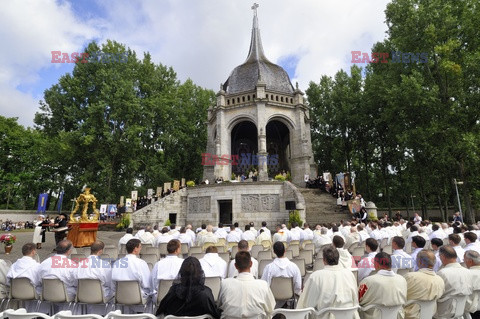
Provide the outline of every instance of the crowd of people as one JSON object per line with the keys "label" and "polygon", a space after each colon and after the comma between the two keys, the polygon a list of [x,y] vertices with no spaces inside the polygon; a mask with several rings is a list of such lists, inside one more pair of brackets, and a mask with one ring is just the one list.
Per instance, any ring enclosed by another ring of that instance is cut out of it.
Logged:
{"label": "crowd of people", "polygon": [[[407,318],[419,318],[419,306],[406,303],[411,300],[432,301],[437,303],[436,317],[447,317],[455,307],[455,300],[466,295],[465,311],[471,313],[473,318],[479,318],[477,293],[480,289],[480,224],[466,225],[460,222],[433,224],[426,220],[400,220],[392,223],[384,220],[366,223],[347,221],[336,224],[319,224],[311,228],[308,224],[300,225],[293,223],[289,229],[286,225],[276,225],[274,232],[269,229],[266,222],[257,230],[251,222],[241,229],[238,224],[227,227],[220,223],[217,227],[204,224],[196,230],[191,226],[146,227],[134,233],[130,227],[118,243],[119,248],[125,244],[127,256],[101,267],[96,266],[105,246],[99,240],[91,246],[91,255],[74,266],[75,261],[68,259],[73,247],[67,239],[57,243],[56,254],[39,264],[34,260],[36,245],[27,243],[22,250],[24,257],[18,260],[6,272],[5,291],[12,278],[27,277],[37,289],[41,292],[41,278],[56,277],[66,284],[68,294],[73,298],[76,292],[77,280],[83,278],[100,279],[106,297],[114,296],[116,282],[128,280],[138,281],[145,300],[156,300],[160,280],[174,280],[174,284],[158,305],[156,314],[190,316],[208,313],[214,317],[240,317],[269,316],[275,308],[285,306],[285,301],[275,300],[270,287],[273,277],[292,277],[294,290],[298,297],[297,308],[313,307],[319,310],[329,307],[344,308],[362,305],[361,318],[380,318],[378,306],[398,306]],[[301,246],[312,244],[317,258],[314,262],[323,264],[302,281],[301,272],[297,265],[286,257],[286,250],[297,243]],[[259,262],[249,252],[253,244],[264,245],[269,243],[276,258],[267,265],[259,277]],[[167,255],[157,261],[151,270],[146,262],[139,257],[143,245],[157,246],[166,243]],[[207,248],[202,258],[189,257],[182,259],[181,243]],[[224,245],[231,247],[237,245],[238,252],[229,264],[218,255],[218,247]],[[215,297],[204,281],[209,277],[222,277],[219,294]],[[357,256],[351,249],[362,248],[363,252]]]}
{"label": "crowd of people", "polygon": [[4,231],[10,231],[18,229],[30,229],[34,228],[34,223],[29,221],[21,222],[14,222],[10,220],[7,219],[6,221],[1,221],[0,219],[1,230]]}

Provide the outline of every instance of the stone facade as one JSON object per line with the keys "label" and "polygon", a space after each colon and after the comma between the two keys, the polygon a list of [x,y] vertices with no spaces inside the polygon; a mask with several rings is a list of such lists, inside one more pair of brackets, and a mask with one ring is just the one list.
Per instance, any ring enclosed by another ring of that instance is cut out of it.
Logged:
{"label": "stone facade", "polygon": [[[304,95],[298,88],[294,89],[286,72],[279,66],[267,60],[263,51],[257,17],[255,13],[249,54],[245,63],[235,68],[233,72],[217,94],[217,104],[208,109],[208,126],[207,131],[208,137],[206,153],[215,155],[219,157],[223,155],[237,155],[235,147],[238,143],[232,140],[232,133],[235,127],[243,122],[249,122],[255,126],[253,134],[256,138],[249,149],[260,157],[267,158],[273,142],[281,145],[279,151],[283,160],[281,168],[290,171],[293,183],[297,185],[304,185],[304,175],[316,176],[317,172],[314,162],[311,141],[309,109],[304,101]],[[212,163],[204,166],[204,178],[212,181],[221,176],[225,180],[231,180],[233,159],[227,163]],[[261,161],[258,165],[258,177],[260,181],[266,181],[273,177],[279,167],[268,169],[267,161]],[[272,125],[282,126],[283,130],[288,130],[281,142],[268,135],[273,131]]]}

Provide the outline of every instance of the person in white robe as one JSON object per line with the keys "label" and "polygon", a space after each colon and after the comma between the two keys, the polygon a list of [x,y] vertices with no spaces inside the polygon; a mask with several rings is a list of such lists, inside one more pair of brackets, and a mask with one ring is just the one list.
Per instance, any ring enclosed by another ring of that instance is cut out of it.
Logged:
{"label": "person in white robe", "polygon": [[453,247],[453,248],[456,252],[457,256],[457,262],[459,263],[463,263],[464,259],[463,261],[465,250],[460,246],[461,238],[458,234],[451,234],[448,236],[449,244],[449,245]]}
{"label": "person in white robe", "polygon": [[[480,253],[474,250],[469,250],[465,252],[464,259],[466,266],[470,271],[472,276],[473,291],[480,292]],[[480,318],[480,300],[476,299],[474,294],[472,293],[468,298],[466,303],[465,312],[468,312],[472,314],[472,318]]]}
{"label": "person in white robe", "polygon": [[118,246],[118,251],[120,251],[121,247],[122,244],[126,244],[130,239],[134,238],[133,233],[133,228],[127,228],[126,233],[126,234],[119,239]]}
{"label": "person in white robe", "polygon": [[464,295],[468,296],[472,294],[473,290],[473,285],[472,281],[473,277],[471,271],[463,267],[458,263],[457,254],[454,248],[450,246],[441,246],[439,249],[439,253],[443,266],[437,273],[444,281],[445,285],[445,290],[440,299],[446,300],[442,302],[437,302],[437,311],[434,317],[437,318],[450,318],[454,311],[453,306],[454,305],[452,296],[460,295]]}
{"label": "person in white robe", "polygon": [[155,246],[157,246],[157,247],[162,243],[167,243],[171,240],[174,239],[172,235],[169,234],[169,231],[167,227],[163,227],[160,235],[156,237]]}
{"label": "person in white robe", "polygon": [[299,241],[299,242],[303,241],[303,231],[301,230],[296,222],[293,222],[290,231],[290,241]]}
{"label": "person in white robe", "polygon": [[104,294],[104,297],[108,300],[112,298],[114,294],[114,288],[112,282],[112,270],[110,260],[106,259],[102,260],[100,256],[102,255],[105,245],[102,241],[95,241],[90,248],[91,252],[89,257],[83,260],[79,260],[79,266],[77,275],[78,279],[97,279],[101,282]]}
{"label": "person in white robe", "polygon": [[[235,259],[234,259],[230,261],[227,274],[228,274],[228,278],[236,277],[239,274],[237,269],[235,266]],[[251,257],[252,265],[250,268],[250,272],[256,279],[258,276],[258,262],[253,256]],[[249,252],[249,245],[247,241],[245,240],[241,240],[238,244],[238,252],[242,251]]]}
{"label": "person in white robe", "polygon": [[339,254],[339,256],[338,265],[339,265],[346,269],[357,268],[355,261],[353,257],[348,250],[347,250],[343,248],[345,243],[344,242],[343,238],[339,236],[334,236],[332,241],[334,246],[337,250]]}
{"label": "person in white robe", "polygon": [[[41,281],[43,279],[56,278],[62,281],[65,285],[68,297],[70,300],[74,300],[77,288],[78,270],[78,264],[68,258],[72,252],[73,248],[72,242],[68,240],[61,240],[55,248],[56,254],[46,259],[41,263],[37,273],[37,281]],[[37,293],[41,294],[41,285],[37,291]]]}
{"label": "person in white robe", "polygon": [[190,236],[192,240],[192,246],[196,241],[196,235],[194,231],[192,230],[192,226],[193,225],[189,224],[186,227],[186,234]]}
{"label": "person in white robe", "polygon": [[218,250],[216,246],[209,246],[206,250],[204,257],[199,260],[206,277],[221,277],[223,280],[227,274],[227,265],[226,261],[221,258],[218,254]]}
{"label": "person in white robe", "polygon": [[262,223],[262,227],[257,231],[257,236],[261,235],[260,234],[260,230],[263,229],[266,234],[268,234],[269,237],[271,237],[271,233],[269,229],[267,228],[267,224],[264,220]]}
{"label": "person in white robe", "polygon": [[173,238],[174,239],[178,239],[179,234],[180,234],[178,229],[176,228],[176,224],[171,224],[169,227],[169,233]]}
{"label": "person in white robe", "polygon": [[150,245],[154,246],[156,242],[156,239],[154,235],[153,234],[153,230],[152,226],[148,226],[145,228],[145,232],[138,238],[140,239],[142,244],[145,245]]}
{"label": "person in white robe", "polygon": [[371,272],[375,270],[374,264],[373,262],[375,255],[376,257],[376,252],[378,248],[378,241],[372,238],[368,238],[365,243],[365,249],[368,255],[364,258],[359,261],[358,266],[358,280],[360,281],[367,277]]}
{"label": "person in white robe", "polygon": [[[418,253],[416,261],[419,270],[416,272],[410,272],[404,276],[407,282],[407,301],[414,300],[427,301],[438,300],[443,295],[445,288],[445,284],[442,278],[435,274],[433,270],[436,260],[434,252],[426,250],[423,250]],[[413,319],[420,318],[420,308],[418,304],[412,304],[405,307],[405,319]]]}
{"label": "person in white robe", "polygon": [[366,230],[365,230],[363,226],[359,224],[358,226],[357,224],[357,231],[359,235],[360,243],[362,243],[366,241],[370,236]]}
{"label": "person in white robe", "polygon": [[181,227],[180,229],[180,233],[178,237],[178,241],[179,240],[181,244],[185,243],[187,244],[189,248],[193,245],[192,237],[188,234],[186,233],[186,229],[185,227]]}
{"label": "person in white robe", "polygon": [[320,253],[322,246],[332,244],[332,240],[330,236],[327,234],[328,230],[326,227],[322,227],[320,230],[320,235],[315,234],[313,243],[315,247],[316,253]]}
{"label": "person in white robe", "polygon": [[303,233],[304,235],[304,239],[305,241],[309,240],[313,242],[313,238],[314,236],[313,232],[308,223],[304,223]]}
{"label": "person in white robe", "polygon": [[[377,273],[374,275],[369,276],[362,280],[359,285],[359,306],[366,307],[371,304],[375,304],[385,306],[405,305],[407,294],[407,283],[404,277],[394,273],[391,269],[392,264],[390,255],[384,252],[380,252],[374,256],[374,266]],[[377,319],[381,317],[379,310],[375,308],[372,308],[366,311],[361,311],[361,318],[366,319]]]}
{"label": "person in white robe", "polygon": [[[322,250],[323,260],[325,265],[323,269],[313,272],[308,279],[297,303],[297,309],[313,307],[319,310],[329,307],[342,308],[353,307],[358,305],[357,283],[352,271],[339,265],[339,254],[337,249],[332,246],[329,246]],[[316,318],[321,319],[329,319],[328,314]]]}
{"label": "person in white robe", "polygon": [[[8,270],[8,266],[4,260],[0,260],[0,277],[2,277],[3,272],[9,271],[6,274],[6,286],[11,286],[11,280],[17,278],[28,278],[38,294],[40,290],[41,286],[41,279],[38,275],[38,272],[40,265],[35,258],[37,254],[36,245],[32,243],[28,243],[23,245],[22,250],[23,257],[16,260]],[[32,302],[26,304],[27,311],[31,312],[35,311],[36,302]],[[5,288],[0,286],[0,290],[6,292]],[[7,297],[6,293],[4,297]],[[3,296],[3,293],[0,294]]]}
{"label": "person in white robe", "polygon": [[[412,237],[412,250],[411,256],[412,260],[417,260],[417,256],[420,251],[424,249],[426,242],[424,238],[420,236],[416,236]],[[413,269],[414,271],[418,271],[419,270],[418,265],[418,263],[414,263],[414,267]]]}
{"label": "person in white robe", "polygon": [[466,245],[464,248],[465,252],[471,250],[473,250],[479,253],[480,253],[480,243],[476,240],[478,239],[477,235],[473,232],[467,232],[464,234],[464,238]]}
{"label": "person in white robe", "polygon": [[256,237],[256,232],[251,231],[250,227],[251,226],[247,224],[245,227],[245,231],[243,232],[241,236],[242,240],[251,241],[255,241]]}
{"label": "person in white robe", "polygon": [[250,271],[252,263],[250,253],[241,250],[235,257],[235,266],[239,274],[236,278],[229,278],[222,280],[218,301],[219,308],[223,310],[222,314],[222,318],[269,318],[275,306],[275,298],[266,281],[254,278]]}
{"label": "person in white robe", "polygon": [[143,234],[145,232],[145,228],[141,228],[141,230],[140,228],[134,236],[134,238],[140,239],[140,238]]}
{"label": "person in white robe", "polygon": [[430,240],[435,239],[433,238],[438,238],[442,240],[448,237],[447,236],[447,235],[443,230],[439,224],[436,224],[432,225],[432,232],[429,236]]}
{"label": "person in white robe", "polygon": [[440,259],[439,253],[439,249],[443,244],[443,240],[442,240],[438,238],[435,238],[431,240],[431,246],[434,253],[435,253],[436,261],[435,265],[433,269],[436,274],[441,267],[442,267],[442,263]]}
{"label": "person in white robe", "polygon": [[227,242],[234,242],[238,243],[241,239],[241,233],[237,231],[235,227],[233,225],[230,227],[230,231],[227,236],[226,239]]}
{"label": "person in white robe", "polygon": [[264,241],[268,241],[270,243],[270,247],[272,244],[272,240],[270,235],[266,233],[263,229],[260,229],[260,232],[255,241],[256,245],[262,245],[263,240]]}
{"label": "person in white robe", "polygon": [[414,266],[414,261],[410,255],[404,251],[405,241],[404,237],[396,236],[392,240],[392,248],[393,252],[391,256],[392,260],[392,269],[396,274],[398,271],[398,269],[412,269]]}
{"label": "person in white robe", "polygon": [[287,277],[293,278],[294,286],[294,290],[297,295],[299,295],[301,291],[302,286],[302,282],[300,270],[297,265],[289,260],[285,256],[285,245],[281,242],[276,242],[273,246],[273,251],[277,257],[269,264],[265,266],[261,279],[265,281],[270,285],[272,277]]}
{"label": "person in white robe", "polygon": [[[180,269],[184,259],[178,257],[181,253],[181,244],[179,240],[174,239],[167,243],[167,249],[168,255],[164,258],[155,263],[151,273],[151,281],[152,279],[151,287],[154,295],[155,293],[156,295],[160,279],[161,280],[169,280],[177,278]],[[153,300],[157,300],[154,297]]]}
{"label": "person in white robe", "polygon": [[142,248],[140,239],[133,238],[127,242],[126,251],[127,249],[127,255],[123,258],[117,260],[114,264],[112,270],[112,279],[114,286],[116,286],[116,282],[121,281],[135,280],[139,283],[143,298],[146,299],[152,293],[151,282],[151,277],[150,270],[147,263],[139,257]]}
{"label": "person in white robe", "polygon": [[209,243],[213,245],[217,243],[218,243],[218,238],[213,232],[213,227],[212,225],[208,225],[206,229],[207,231],[203,236],[199,237],[198,242],[198,246],[202,247],[203,246],[206,244],[210,244]]}
{"label": "person in white robe", "polygon": [[273,240],[272,241],[273,243],[280,242],[288,242],[289,237],[288,236],[287,231],[286,233],[284,229],[282,229],[281,225],[277,225],[276,228],[276,232],[273,236]]}
{"label": "person in white robe", "polygon": [[412,239],[412,237],[417,236],[419,235],[418,230],[418,226],[416,225],[412,225],[409,230],[411,230],[410,231],[406,240],[406,244],[411,243]]}
{"label": "person in white robe", "polygon": [[45,242],[45,231],[46,231],[45,227],[41,226],[45,224],[44,222],[45,216],[43,215],[39,215],[36,222],[35,223],[33,238],[32,242],[36,245],[37,249],[41,249],[41,246],[42,242]]}
{"label": "person in white robe", "polygon": [[226,230],[224,228],[223,223],[219,223],[218,226],[218,227],[214,234],[220,239],[221,238],[225,239],[226,240],[228,234]]}

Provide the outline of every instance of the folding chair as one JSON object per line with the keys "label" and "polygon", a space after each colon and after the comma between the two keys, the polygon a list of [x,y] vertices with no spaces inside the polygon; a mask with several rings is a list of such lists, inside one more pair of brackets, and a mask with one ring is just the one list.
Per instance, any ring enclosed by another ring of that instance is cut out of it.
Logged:
{"label": "folding chair", "polygon": [[212,291],[215,301],[218,299],[220,290],[221,282],[221,277],[206,277],[205,280],[205,286],[209,287]]}
{"label": "folding chair", "polygon": [[[265,247],[262,245],[253,245],[250,250],[251,256],[257,259],[258,257],[259,252],[261,252],[265,250]],[[268,251],[270,251],[269,249]]]}
{"label": "folding chair", "polygon": [[36,312],[31,313],[27,313],[26,309],[24,308],[20,308],[16,310],[10,309],[4,311],[3,314],[2,318],[21,319],[32,319],[41,318],[50,319],[54,317],[52,317],[42,313]]}
{"label": "folding chair", "polygon": [[6,304],[6,309],[8,309],[10,304],[10,300],[16,300],[20,301],[20,308],[23,302],[28,301],[38,301],[36,306],[35,311],[38,311],[41,301],[35,290],[35,288],[32,284],[29,278],[20,277],[18,278],[13,278],[11,282],[11,286],[8,298]]}
{"label": "folding chair", "polygon": [[261,259],[263,260],[259,260],[258,273],[258,279],[260,279],[262,277],[264,269],[265,269],[266,265],[271,264],[269,263],[273,262],[273,259]]}
{"label": "folding chair", "polygon": [[158,306],[163,298],[164,298],[170,289],[173,284],[174,280],[173,279],[171,280],[160,280],[158,286],[157,293],[156,306]]}
{"label": "folding chair", "polygon": [[420,315],[419,319],[432,319],[435,313],[436,307],[436,300],[426,301],[414,300],[410,300],[404,305],[407,306],[413,304],[418,304],[420,307]]}
{"label": "folding chair", "polygon": [[283,315],[287,319],[308,319],[311,315],[315,314],[315,309],[311,307],[307,307],[309,308],[299,309],[288,309],[278,308],[273,311],[271,315],[272,319],[275,315],[279,314]]}
{"label": "folding chair", "polygon": [[192,248],[191,246],[188,253],[190,257],[192,255],[190,254],[197,253],[202,253],[202,247],[194,246]]}
{"label": "folding chair", "polygon": [[318,317],[325,314],[333,314],[335,318],[336,319],[350,319],[354,318],[354,314],[356,313],[359,306],[353,306],[355,307],[341,308],[337,308],[331,307],[325,308],[320,310],[315,313],[317,317]]}
{"label": "folding chair", "polygon": [[60,311],[51,318],[56,319],[91,319],[89,318],[98,319],[104,319],[104,317],[97,314],[89,314],[77,315],[73,315],[71,311]]}
{"label": "folding chair", "polygon": [[105,319],[141,319],[145,318],[152,319],[158,319],[156,316],[150,313],[134,314],[122,314],[120,310],[116,310],[109,313],[105,316]]}
{"label": "folding chair", "polygon": [[204,257],[205,255],[205,253],[193,253],[189,255],[192,257],[196,257],[194,258],[200,259]]}
{"label": "folding chair", "polygon": [[117,281],[116,284],[115,301],[115,305],[121,305],[123,309],[125,305],[130,306],[137,306],[139,305],[144,306],[144,312],[146,312],[148,302],[148,298],[144,299],[142,296],[140,285],[138,281],[133,280],[131,281]]}
{"label": "folding chair", "polygon": [[60,279],[54,278],[48,279],[43,277],[42,282],[42,293],[41,300],[46,301],[50,303],[50,315],[53,315],[54,311],[54,304],[63,303],[68,303],[68,308],[70,309],[73,303],[75,307],[75,302],[68,297],[67,291],[64,283]]}
{"label": "folding chair", "polygon": [[230,253],[228,252],[220,252],[218,253],[219,257],[220,257],[227,262],[227,266],[229,264],[230,260]]}
{"label": "folding chair", "polygon": [[298,259],[304,259],[306,267],[312,267],[313,265],[313,250],[301,250],[299,253]]}
{"label": "folding chair", "polygon": [[272,259],[272,253],[269,249],[268,251],[262,251],[258,252],[257,259],[259,261],[266,259]]}
{"label": "folding chair", "polygon": [[450,296],[437,300],[437,304],[447,302],[451,302],[453,307],[453,314],[450,315],[452,316],[447,316],[450,314],[445,314],[445,317],[443,314],[439,317],[436,316],[433,318],[451,319],[463,318],[463,313],[464,315],[465,309],[466,301],[469,296],[465,295],[453,295],[455,296]]}
{"label": "folding chair", "polygon": [[360,307],[361,311],[366,311],[373,308],[378,309],[381,315],[381,317],[377,319],[397,319],[397,316],[399,312],[403,305],[387,306],[380,305],[376,304],[371,304],[365,307]]}
{"label": "folding chair", "polygon": [[293,278],[291,277],[272,277],[271,280],[270,288],[273,294],[276,301],[286,301],[284,302],[292,301],[292,309],[296,308],[295,307],[295,296]]}
{"label": "folding chair", "polygon": [[302,279],[303,277],[304,279],[306,272],[305,259],[292,259],[291,261],[296,264],[300,271]]}
{"label": "folding chair", "polygon": [[161,257],[168,255],[167,247],[167,243],[160,243],[158,247],[158,253],[160,256]]}
{"label": "folding chair", "polygon": [[81,309],[81,313],[87,313],[87,305],[94,305],[105,304],[105,315],[107,312],[109,304],[110,305],[109,301],[105,298],[101,281],[98,279],[79,279],[78,282],[76,298],[76,305],[80,305]]}
{"label": "folding chair", "polygon": [[[230,253],[231,259],[234,259],[236,254],[238,251],[238,246],[233,246],[231,249],[231,255]],[[252,253],[253,252],[250,252],[253,257],[255,258]]]}
{"label": "folding chair", "polygon": [[140,257],[143,260],[148,263],[151,263],[153,265],[160,260],[159,256],[156,254],[141,254]]}

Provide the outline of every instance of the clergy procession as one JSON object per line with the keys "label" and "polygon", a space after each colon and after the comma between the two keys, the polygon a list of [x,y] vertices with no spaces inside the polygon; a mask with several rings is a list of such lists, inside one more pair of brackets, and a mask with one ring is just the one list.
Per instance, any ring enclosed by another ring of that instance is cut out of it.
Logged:
{"label": "clergy procession", "polygon": [[[479,318],[480,276],[480,260],[479,225],[465,225],[458,222],[452,223],[432,224],[428,221],[410,222],[401,220],[392,224],[381,221],[358,225],[355,221],[336,224],[315,225],[313,230],[305,223],[303,229],[293,222],[290,228],[278,224],[272,233],[265,222],[256,230],[252,222],[242,228],[236,223],[229,227],[204,225],[194,230],[192,225],[163,227],[159,232],[158,226],[141,229],[134,233],[130,227],[115,245],[106,246],[101,240],[94,242],[85,256],[78,253],[69,240],[62,240],[56,245],[55,252],[40,263],[35,243],[27,243],[22,248],[23,257],[10,265],[1,259],[3,309],[24,307],[30,312],[41,312],[52,316],[62,311],[103,316],[116,309],[126,313],[185,316],[209,315],[215,318],[268,318],[287,311],[305,312],[316,318],[388,318]],[[64,299],[56,300],[51,288],[56,283],[65,288]],[[26,280],[35,293],[35,297],[22,299],[26,285],[20,285],[21,280]],[[100,299],[94,300],[89,294],[99,294]]]}

